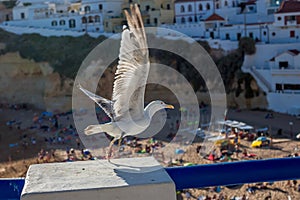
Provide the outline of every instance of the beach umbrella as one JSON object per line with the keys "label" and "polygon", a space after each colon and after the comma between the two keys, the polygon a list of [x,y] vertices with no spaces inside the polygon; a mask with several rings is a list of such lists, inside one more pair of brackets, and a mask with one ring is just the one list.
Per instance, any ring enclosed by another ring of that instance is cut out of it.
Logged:
{"label": "beach umbrella", "polygon": [[184,154],[185,153],[184,150],[180,149],[176,149],[175,152],[175,154]]}
{"label": "beach umbrella", "polygon": [[53,113],[52,112],[48,112],[46,111],[42,113],[42,116],[48,117],[52,117],[53,115]]}
{"label": "beach umbrella", "polygon": [[256,129],[256,132],[264,132],[268,131],[268,127],[264,127],[266,128],[262,128]]}
{"label": "beach umbrella", "polygon": [[253,127],[249,125],[245,125],[237,127],[242,130],[249,130],[253,129]]}
{"label": "beach umbrella", "polygon": [[261,142],[267,141],[267,138],[263,136],[261,137],[259,137],[255,140],[258,141],[263,141]]}

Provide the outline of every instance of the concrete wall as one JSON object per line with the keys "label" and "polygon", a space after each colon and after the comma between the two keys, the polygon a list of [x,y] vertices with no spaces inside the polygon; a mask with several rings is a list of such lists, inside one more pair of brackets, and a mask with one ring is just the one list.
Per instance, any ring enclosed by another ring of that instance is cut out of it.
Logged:
{"label": "concrete wall", "polygon": [[42,164],[36,165],[31,165],[28,172],[25,181],[25,185],[21,197],[22,200],[51,200],[55,199],[72,200],[79,200],[86,199],[90,200],[109,199],[130,200],[135,199],[151,200],[155,199],[172,200],[176,200],[176,192],[174,183],[167,173],[154,158],[150,157],[143,158],[116,159],[111,161],[105,160],[88,161],[65,163]]}
{"label": "concrete wall", "polygon": [[289,93],[291,94],[283,93],[271,93],[267,95],[268,105],[269,103],[269,109],[279,112],[284,113],[295,114],[300,114],[300,106],[299,104],[300,100],[300,96],[299,92],[298,94]]}

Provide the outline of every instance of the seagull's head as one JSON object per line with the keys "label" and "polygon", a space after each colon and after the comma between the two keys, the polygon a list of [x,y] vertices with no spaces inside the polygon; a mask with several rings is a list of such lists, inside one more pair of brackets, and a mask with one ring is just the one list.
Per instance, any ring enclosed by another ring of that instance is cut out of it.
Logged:
{"label": "seagull's head", "polygon": [[123,25],[122,30],[123,31],[129,28],[125,25]]}
{"label": "seagull's head", "polygon": [[172,105],[167,104],[160,100],[156,100],[151,102],[146,106],[145,110],[151,118],[156,112],[157,112],[164,109],[174,109],[174,106]]}

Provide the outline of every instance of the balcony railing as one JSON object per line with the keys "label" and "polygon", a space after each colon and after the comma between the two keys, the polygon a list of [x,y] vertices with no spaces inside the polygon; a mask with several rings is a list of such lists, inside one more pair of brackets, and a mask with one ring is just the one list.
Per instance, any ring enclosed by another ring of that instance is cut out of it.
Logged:
{"label": "balcony railing", "polygon": [[[260,160],[246,161],[232,162],[213,164],[184,167],[176,167],[164,168],[175,183],[177,191],[178,190],[193,188],[200,188],[214,186],[234,185],[239,184],[262,182],[269,182],[300,179],[300,157],[295,157],[291,158],[283,158]],[[0,192],[0,199],[19,199],[20,197],[21,191],[24,185],[24,179],[0,179]]]}

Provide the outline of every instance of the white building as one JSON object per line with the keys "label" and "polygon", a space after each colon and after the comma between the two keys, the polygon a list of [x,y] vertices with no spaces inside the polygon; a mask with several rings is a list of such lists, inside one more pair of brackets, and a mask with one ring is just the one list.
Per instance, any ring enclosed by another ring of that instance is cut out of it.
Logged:
{"label": "white building", "polygon": [[123,0],[97,0],[67,1],[51,0],[47,2],[39,0],[20,0],[17,4],[13,9],[13,21],[5,22],[5,25],[12,26],[46,28],[60,30],[71,30],[75,31],[102,32],[104,31],[104,18],[116,16],[120,16],[122,12],[121,7]]}
{"label": "white building", "polygon": [[280,112],[284,113],[295,114],[300,114],[300,63],[300,43],[296,43],[292,46],[289,44],[260,44],[256,45],[256,53],[253,55],[246,55],[242,69],[246,72],[250,73],[255,79],[262,90],[266,93],[269,106],[269,109]]}
{"label": "white building", "polygon": [[178,0],[176,1],[175,2],[175,19],[177,24],[181,24],[190,23],[201,21],[203,20],[213,13],[214,8],[213,1],[211,0],[193,0]]}
{"label": "white building", "polygon": [[[288,43],[299,42],[300,28],[299,29],[300,17],[300,10],[299,1],[290,0],[282,2],[279,8],[280,1],[251,0],[244,2],[239,2],[234,0],[230,1],[190,0],[179,0],[175,2],[175,13],[176,23],[172,25],[164,25],[163,27],[172,29],[192,37],[206,39],[212,39],[236,41],[245,36],[253,38],[258,42],[269,43]],[[214,20],[208,29],[207,27],[207,22],[212,15],[217,16],[222,21]],[[207,5],[208,8],[203,9],[203,5]],[[203,12],[199,12],[200,6]],[[215,4],[211,4],[208,2],[215,2]]]}

